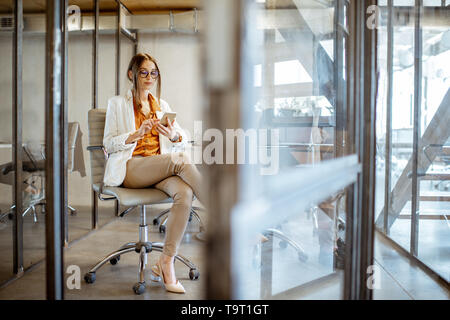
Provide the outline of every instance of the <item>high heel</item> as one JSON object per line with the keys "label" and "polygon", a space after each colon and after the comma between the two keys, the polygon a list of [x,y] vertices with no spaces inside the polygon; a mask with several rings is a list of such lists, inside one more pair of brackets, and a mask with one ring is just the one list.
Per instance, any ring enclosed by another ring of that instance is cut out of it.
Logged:
{"label": "high heel", "polygon": [[168,292],[179,293],[183,293],[184,294],[186,292],[184,288],[181,283],[177,280],[175,284],[166,284],[162,268],[159,261],[151,268],[155,276],[160,277],[161,281]]}

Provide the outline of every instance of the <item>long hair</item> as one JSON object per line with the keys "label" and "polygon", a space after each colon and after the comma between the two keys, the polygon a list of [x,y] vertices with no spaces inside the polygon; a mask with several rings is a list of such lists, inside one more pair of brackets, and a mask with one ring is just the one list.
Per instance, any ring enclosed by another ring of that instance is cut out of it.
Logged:
{"label": "long hair", "polygon": [[[161,86],[161,74],[158,65],[156,61],[153,57],[148,54],[144,53],[139,53],[132,57],[127,70],[127,75],[128,79],[132,82],[133,86],[132,91],[138,108],[141,108],[141,104],[140,97],[138,94],[138,74],[141,66],[144,61],[148,60],[154,63],[159,75],[157,79],[156,96],[159,105],[160,102]],[[129,71],[133,72],[132,73],[132,78],[129,78]]]}

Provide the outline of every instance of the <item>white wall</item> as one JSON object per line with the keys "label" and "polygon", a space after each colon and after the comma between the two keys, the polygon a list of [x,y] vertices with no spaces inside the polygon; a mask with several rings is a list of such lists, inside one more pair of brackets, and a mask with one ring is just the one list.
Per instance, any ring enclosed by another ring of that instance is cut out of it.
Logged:
{"label": "white wall", "polygon": [[183,128],[187,129],[192,135],[194,121],[202,119],[203,96],[200,60],[200,44],[198,36],[192,35],[172,34],[166,33],[164,34],[140,34],[139,37],[140,42],[139,51],[148,53],[156,59],[162,75],[162,87],[161,98],[167,101],[171,107],[177,114],[177,120]]}
{"label": "white wall", "polygon": [[[140,38],[139,52],[147,52],[157,59],[162,75],[162,90],[161,97],[169,103],[173,110],[178,113],[177,119],[181,125],[192,133],[194,120],[200,120],[202,113],[202,89],[198,38],[193,35],[162,34],[158,35],[142,34]],[[89,206],[91,200],[89,156],[86,150],[88,139],[87,112],[91,108],[92,92],[92,38],[90,34],[69,33],[68,80],[69,121],[76,121],[80,123],[83,136],[84,157],[86,165],[87,176],[83,178],[77,173],[69,173],[69,203],[73,206]],[[45,108],[45,35],[24,34],[23,59],[23,140],[44,140]],[[11,142],[12,52],[11,36],[3,34],[0,38],[0,67],[2,71],[0,75],[0,141]],[[114,35],[100,35],[98,68],[99,66],[99,108],[106,108],[108,99],[115,95],[115,44]],[[133,45],[126,39],[122,37],[121,64],[121,94],[131,87],[126,77],[126,69],[133,54]],[[10,158],[10,150],[0,149],[0,157],[2,163]],[[11,202],[11,195],[1,191],[0,202],[5,203]]]}

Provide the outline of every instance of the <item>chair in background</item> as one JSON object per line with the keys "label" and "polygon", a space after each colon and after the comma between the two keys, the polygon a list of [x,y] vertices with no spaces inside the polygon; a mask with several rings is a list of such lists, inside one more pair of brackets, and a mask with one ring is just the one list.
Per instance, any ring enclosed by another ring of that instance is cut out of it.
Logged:
{"label": "chair in background", "polygon": [[[45,213],[45,153],[44,145],[40,144],[38,146],[33,142],[24,145],[23,148],[25,154],[29,160],[23,162],[22,168],[24,173],[23,181],[23,195],[24,207],[23,216],[30,212],[32,213],[34,222],[38,222],[36,209],[39,205],[41,213]],[[82,155],[82,150],[75,150],[81,148],[76,144],[81,142],[81,134],[79,122],[70,122],[68,125],[68,172],[79,171],[81,176],[85,176],[84,165],[84,161]],[[11,185],[14,183],[14,167],[12,162],[0,165],[0,183]],[[0,221],[7,217],[12,220],[15,207],[13,204],[7,212],[0,214]],[[72,215],[76,215],[76,209],[69,205],[67,206]],[[77,161],[74,160],[77,155]]]}
{"label": "chair in background", "polygon": [[[320,248],[319,261],[326,260],[329,253],[324,248],[331,244],[333,253],[333,269],[344,269],[345,251],[345,214],[341,218],[340,213],[341,205],[345,199],[346,194],[345,190],[337,193],[314,208],[315,211],[313,216],[314,218],[313,222],[314,233],[318,235]],[[332,233],[329,232],[329,225],[325,223],[325,227],[319,224],[317,212],[319,208],[328,216],[332,223],[331,226]]]}
{"label": "chair in background", "polygon": [[[33,220],[36,224],[38,220],[36,210],[36,206],[41,206],[41,212],[45,212],[42,209],[45,204],[45,185],[44,181],[45,177],[45,159],[41,159],[37,160],[30,150],[28,145],[24,145],[23,149],[29,160],[22,161],[23,179],[22,187],[23,199],[23,205],[24,209],[21,216],[25,216],[30,211],[33,215]],[[12,162],[9,162],[0,166],[0,183],[1,183],[13,186],[14,182],[14,166]],[[15,205],[12,205],[7,212],[0,214],[0,220],[4,220],[7,216],[11,220],[15,211]]]}
{"label": "chair in background", "polygon": [[[79,122],[70,122],[68,125],[68,157],[67,155],[68,162],[67,169],[68,173],[72,173],[78,171],[81,177],[86,176],[82,144],[81,145],[82,138],[82,134]],[[72,215],[76,215],[77,211],[70,205],[67,206]]]}
{"label": "chair in background", "polygon": [[[93,283],[96,279],[96,271],[109,261],[113,265],[118,263],[121,255],[130,252],[135,252],[139,254],[139,274],[138,281],[133,287],[133,291],[137,294],[141,294],[145,292],[145,267],[147,263],[147,254],[154,250],[160,252],[163,250],[163,243],[148,241],[148,226],[146,222],[146,205],[169,203],[173,201],[166,193],[154,188],[132,189],[117,187],[108,187],[103,185],[103,178],[107,155],[103,145],[103,138],[106,113],[106,109],[93,109],[88,112],[89,135],[89,144],[92,186],[98,195],[100,200],[118,200],[119,204],[129,207],[118,216],[123,217],[136,207],[140,207],[139,241],[127,243],[122,246],[117,250],[107,255],[85,274],[84,278],[87,283]],[[174,259],[181,262],[189,268],[189,276],[191,280],[198,279],[200,274],[196,266],[187,259],[181,255],[177,255]]]}
{"label": "chair in background", "polygon": [[[345,193],[341,192],[320,204],[312,206],[307,210],[308,218],[312,219],[312,224],[313,236],[318,236],[320,249],[319,258],[319,262],[324,261],[329,256],[329,252],[325,248],[330,245],[333,246],[333,263],[335,268],[342,268],[343,263],[344,241],[339,235],[345,228],[345,220],[339,217],[339,210],[340,204]],[[292,143],[292,149],[297,150],[306,148],[306,157],[302,156],[296,155],[297,162],[305,161],[307,164],[297,164],[296,168],[313,166],[321,161],[323,157],[323,149],[329,149],[330,145],[325,142],[325,133],[320,129],[319,124],[321,109],[312,105],[311,109],[312,115],[311,131],[309,133],[309,143]],[[295,241],[282,230],[280,225],[275,228],[270,228],[263,231],[264,236],[281,239],[278,246],[283,249],[289,245],[297,251],[298,258],[301,262],[305,262],[309,259],[306,251],[299,242]],[[318,214],[320,208],[326,215],[325,217]],[[291,153],[295,155],[295,151]]]}

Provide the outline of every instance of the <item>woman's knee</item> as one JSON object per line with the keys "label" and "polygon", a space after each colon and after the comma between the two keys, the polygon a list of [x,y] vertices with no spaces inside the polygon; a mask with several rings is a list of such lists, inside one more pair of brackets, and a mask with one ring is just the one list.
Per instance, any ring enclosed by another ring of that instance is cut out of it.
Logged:
{"label": "woman's knee", "polygon": [[187,152],[183,151],[181,152],[172,153],[172,161],[176,163],[177,164],[191,164],[191,158],[189,154]]}
{"label": "woman's knee", "polygon": [[191,167],[194,166],[188,153],[184,152],[177,152],[172,155],[171,159],[175,169],[175,173],[179,173],[181,171]]}
{"label": "woman's knee", "polygon": [[177,191],[174,196],[174,201],[175,203],[187,206],[191,206],[193,199],[193,191],[189,185],[185,184],[183,184]]}

